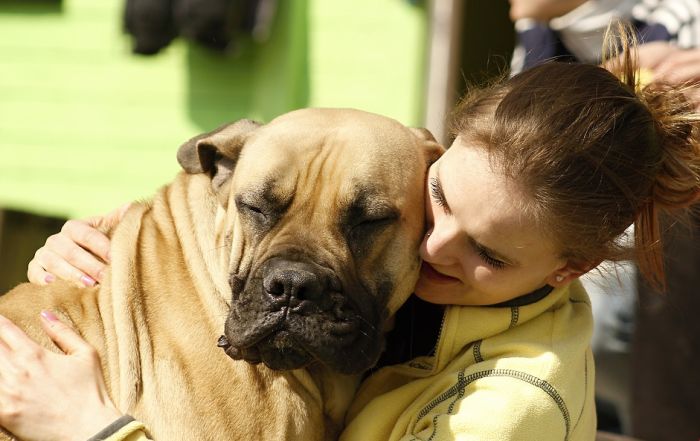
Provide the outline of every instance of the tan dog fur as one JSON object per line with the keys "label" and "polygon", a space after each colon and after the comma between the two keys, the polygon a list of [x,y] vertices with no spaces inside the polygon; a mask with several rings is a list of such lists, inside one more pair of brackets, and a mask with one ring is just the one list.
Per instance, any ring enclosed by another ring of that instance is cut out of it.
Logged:
{"label": "tan dog fur", "polygon": [[[231,304],[230,274],[246,277],[259,261],[287,246],[303,246],[329,267],[353,274],[371,286],[379,269],[396,281],[384,318],[388,318],[410,294],[418,273],[417,248],[422,237],[424,178],[427,167],[442,151],[430,136],[378,115],[344,109],[307,109],[286,114],[257,129],[244,121],[192,140],[179,153],[180,162],[192,173],[181,173],[150,201],[133,205],[112,234],[112,266],[102,285],[88,290],[57,282],[45,287],[22,284],[0,299],[0,312],[26,330],[33,338],[56,350],[40,329],[38,315],[42,309],[52,310],[98,349],[110,394],[119,409],[145,422],[156,440],[318,440],[335,436],[353,392],[356,377],[335,374],[319,363],[291,371],[274,371],[263,366],[230,359],[216,344]],[[398,220],[372,240],[371,251],[356,259],[338,228],[339,209],[351,198],[357,183],[372,185],[382,203],[390,202],[401,213]],[[245,186],[275,176],[275,189],[294,196],[291,204],[274,229],[259,237],[252,233],[236,207],[235,196]],[[236,165],[232,176],[213,183],[209,173],[193,173],[208,145]]]}

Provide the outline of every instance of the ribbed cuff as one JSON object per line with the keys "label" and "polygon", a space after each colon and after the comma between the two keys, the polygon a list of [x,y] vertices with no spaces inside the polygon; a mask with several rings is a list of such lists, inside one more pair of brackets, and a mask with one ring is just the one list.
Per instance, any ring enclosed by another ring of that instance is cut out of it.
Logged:
{"label": "ribbed cuff", "polygon": [[128,415],[124,415],[113,422],[106,427],[98,433],[87,440],[88,441],[103,441],[107,439],[111,436],[115,434],[123,428],[133,422],[135,422],[135,420],[132,416]]}

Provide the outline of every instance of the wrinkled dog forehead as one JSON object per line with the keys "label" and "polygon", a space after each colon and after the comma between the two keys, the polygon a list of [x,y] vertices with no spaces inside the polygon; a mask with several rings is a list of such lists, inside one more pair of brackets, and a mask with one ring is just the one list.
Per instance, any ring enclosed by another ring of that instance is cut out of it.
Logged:
{"label": "wrinkled dog forehead", "polygon": [[238,188],[252,182],[273,184],[278,187],[299,187],[310,184],[316,187],[324,181],[331,181],[339,185],[339,190],[349,193],[355,190],[356,183],[381,182],[383,177],[391,176],[399,182],[376,191],[383,192],[401,189],[401,177],[412,177],[421,172],[422,161],[416,159],[421,151],[418,147],[420,139],[406,127],[394,120],[378,115],[350,109],[304,109],[281,116],[255,131],[248,139],[240,157],[235,179]]}

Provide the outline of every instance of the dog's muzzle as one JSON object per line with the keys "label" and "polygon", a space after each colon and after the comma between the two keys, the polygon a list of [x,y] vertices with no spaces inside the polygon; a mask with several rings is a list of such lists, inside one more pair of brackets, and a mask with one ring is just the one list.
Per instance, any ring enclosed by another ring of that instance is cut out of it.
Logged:
{"label": "dog's muzzle", "polygon": [[225,334],[219,343],[230,357],[254,363],[264,362],[270,368],[284,370],[300,368],[314,361],[319,361],[335,370],[345,373],[361,372],[375,363],[381,349],[381,339],[379,333],[379,308],[374,303],[375,298],[357,284],[351,295],[343,286],[339,278],[329,269],[312,262],[275,257],[268,260],[244,283],[240,292],[236,292],[237,283],[232,283],[233,297],[230,314],[226,321]]}

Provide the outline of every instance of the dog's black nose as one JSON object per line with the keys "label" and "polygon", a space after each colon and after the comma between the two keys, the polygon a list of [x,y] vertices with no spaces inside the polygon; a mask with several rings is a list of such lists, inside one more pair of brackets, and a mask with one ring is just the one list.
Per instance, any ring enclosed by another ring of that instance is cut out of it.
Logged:
{"label": "dog's black nose", "polygon": [[319,277],[317,274],[305,267],[304,263],[290,262],[282,268],[277,268],[271,271],[264,277],[263,284],[266,293],[274,300],[278,301],[283,300],[292,303],[297,303],[307,300],[314,302],[318,301],[323,294],[323,287]]}

